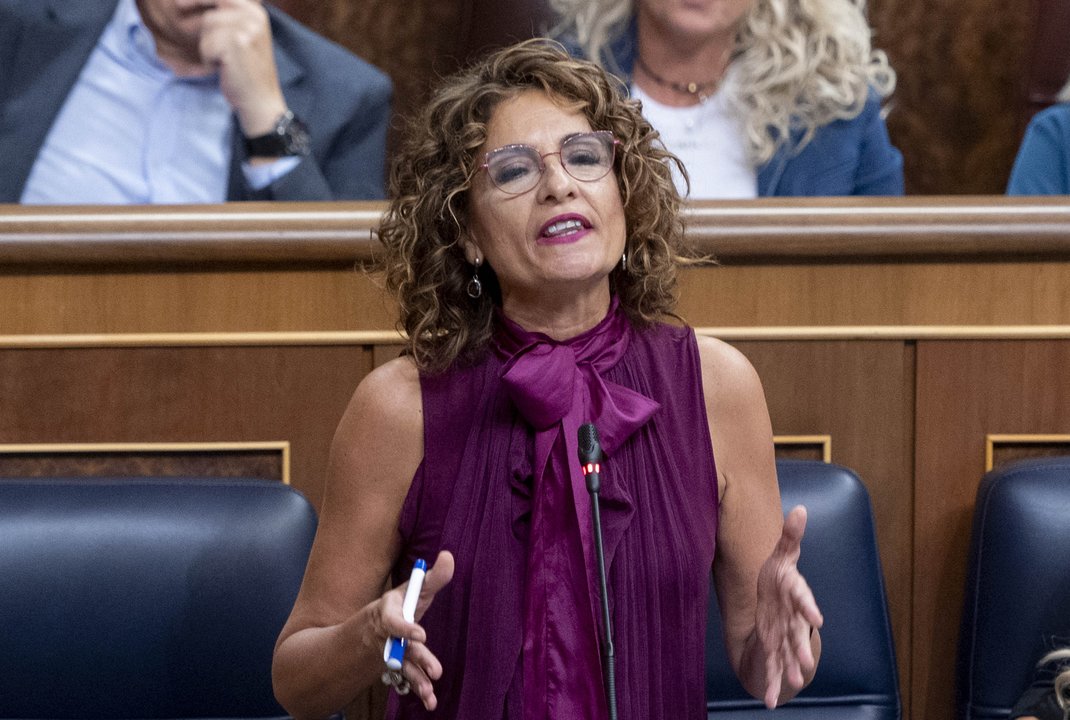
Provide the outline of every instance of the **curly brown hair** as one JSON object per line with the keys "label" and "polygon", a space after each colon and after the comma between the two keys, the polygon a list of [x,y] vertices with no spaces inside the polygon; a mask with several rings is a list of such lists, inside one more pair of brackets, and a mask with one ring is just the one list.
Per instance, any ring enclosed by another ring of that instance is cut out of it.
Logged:
{"label": "curly brown hair", "polygon": [[622,84],[592,63],[570,57],[560,44],[537,38],[503,49],[444,81],[420,115],[412,123],[390,173],[390,204],[377,231],[383,250],[376,263],[400,306],[399,328],[408,335],[408,351],[422,372],[440,372],[458,359],[473,361],[487,346],[492,330],[494,303],[500,304],[500,291],[492,269],[485,265],[477,271],[486,292],[474,301],[465,290],[475,270],[466,260],[462,244],[469,218],[468,192],[478,167],[492,114],[500,103],[526,90],[539,90],[584,114],[594,130],[610,130],[620,143],[614,167],[625,211],[628,271],[618,265],[610,275],[611,286],[628,317],[638,328],[675,315],[678,265],[692,261],[682,251],[681,198],[671,178],[669,164],[680,162],[666,149]]}

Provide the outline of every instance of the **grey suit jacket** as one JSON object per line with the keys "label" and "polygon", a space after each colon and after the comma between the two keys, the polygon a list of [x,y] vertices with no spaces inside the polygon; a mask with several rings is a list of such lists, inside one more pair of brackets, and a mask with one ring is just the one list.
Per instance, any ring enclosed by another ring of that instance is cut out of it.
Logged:
{"label": "grey suit jacket", "polygon": [[[376,199],[383,198],[386,134],[390,116],[391,83],[382,72],[268,5],[280,84],[289,106],[309,126],[313,152],[286,175],[260,192],[249,188],[239,167],[245,153],[236,130],[228,188],[229,200],[295,200]],[[0,202],[18,202],[35,160],[49,130],[112,14],[118,0],[0,0]]]}

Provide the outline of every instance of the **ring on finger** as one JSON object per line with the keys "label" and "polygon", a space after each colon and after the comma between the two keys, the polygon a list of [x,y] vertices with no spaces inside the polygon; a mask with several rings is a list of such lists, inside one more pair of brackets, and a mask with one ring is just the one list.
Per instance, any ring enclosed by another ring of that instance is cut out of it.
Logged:
{"label": "ring on finger", "polygon": [[406,695],[411,691],[411,686],[409,682],[404,676],[401,671],[387,669],[383,673],[381,677],[383,683],[388,686],[393,688],[399,695]]}

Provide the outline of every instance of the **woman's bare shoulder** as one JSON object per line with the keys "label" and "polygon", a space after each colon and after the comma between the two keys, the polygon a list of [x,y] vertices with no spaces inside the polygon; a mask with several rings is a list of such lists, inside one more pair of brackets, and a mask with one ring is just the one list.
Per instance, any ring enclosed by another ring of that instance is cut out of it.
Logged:
{"label": "woman's bare shoulder", "polygon": [[[754,367],[740,351],[722,341],[707,337],[698,337],[702,370],[702,381],[707,416],[718,474],[718,494],[723,500],[729,487],[775,487],[772,432],[762,384]],[[732,503],[722,503],[722,518],[731,513]],[[736,492],[733,497],[740,498],[742,493]]]}
{"label": "woman's bare shoulder", "polygon": [[386,423],[397,429],[411,428],[417,421],[422,428],[422,407],[419,372],[409,357],[399,357],[375,368],[362,379],[355,390],[343,419],[343,425],[348,420],[357,424],[376,423]]}
{"label": "woman's bare shoulder", "polygon": [[[365,471],[375,468],[396,471],[385,475],[406,487],[423,455],[423,419],[419,372],[409,357],[400,357],[373,369],[358,385],[337,428],[332,447],[331,469],[360,467]],[[384,477],[378,471],[370,477]]]}
{"label": "woman's bare shoulder", "polygon": [[703,386],[707,396],[707,401],[718,399],[725,401],[733,399],[744,400],[748,397],[752,399],[755,392],[762,393],[760,380],[755,369],[748,359],[738,350],[724,341],[707,336],[698,335],[696,339],[698,346],[702,369]]}
{"label": "woman's bare shoulder", "polygon": [[367,393],[371,398],[381,401],[393,400],[400,402],[419,400],[420,383],[419,372],[411,358],[406,355],[393,359],[375,368],[364,377],[358,386],[357,393]]}

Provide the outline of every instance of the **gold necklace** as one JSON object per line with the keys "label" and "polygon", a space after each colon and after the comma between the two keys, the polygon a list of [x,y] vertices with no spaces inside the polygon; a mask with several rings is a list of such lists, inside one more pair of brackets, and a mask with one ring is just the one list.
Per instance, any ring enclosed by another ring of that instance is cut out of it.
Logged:
{"label": "gold necklace", "polygon": [[716,92],[721,84],[723,77],[710,81],[701,83],[691,82],[685,84],[672,81],[663,78],[650,69],[640,56],[636,54],[636,65],[658,85],[669,89],[680,94],[696,97],[700,102],[704,101]]}

